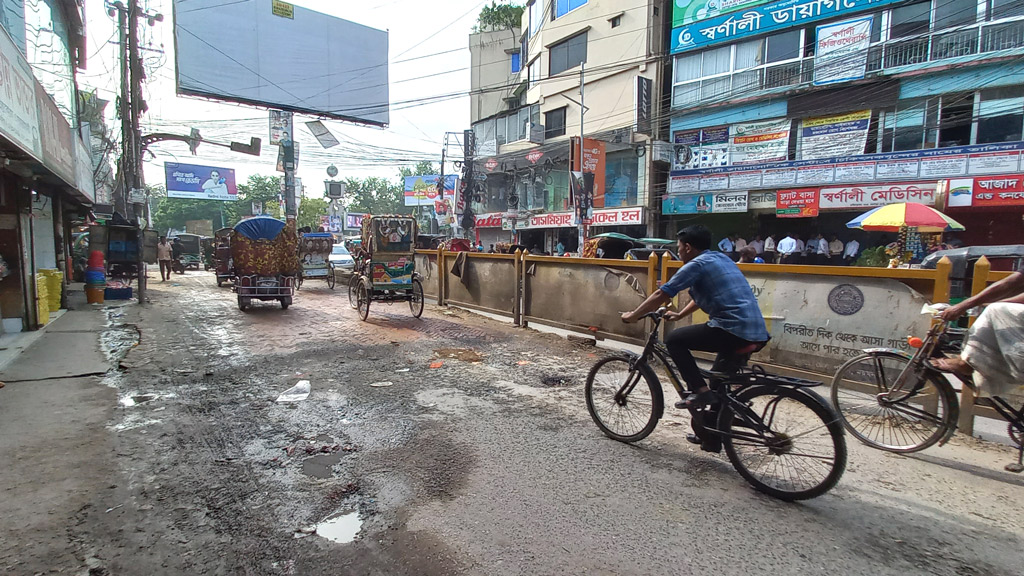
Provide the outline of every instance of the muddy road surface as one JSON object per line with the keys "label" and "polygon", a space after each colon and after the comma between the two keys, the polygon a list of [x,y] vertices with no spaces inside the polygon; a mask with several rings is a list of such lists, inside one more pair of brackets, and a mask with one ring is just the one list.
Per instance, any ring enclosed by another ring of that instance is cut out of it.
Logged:
{"label": "muddy road surface", "polygon": [[[1008,449],[967,439],[911,458],[875,452],[850,441],[849,469],[835,490],[811,502],[787,504],[757,493],[738,476],[724,457],[703,453],[685,442],[686,419],[670,407],[655,433],[637,446],[607,440],[589,420],[581,392],[587,370],[605,351],[458,311],[428,306],[422,320],[413,320],[404,304],[372,306],[368,323],[359,321],[343,290],[309,281],[286,312],[270,302],[241,313],[231,292],[205,273],[190,273],[167,283],[151,282],[151,305],[117,311],[107,337],[119,369],[106,377],[120,400],[106,431],[114,445],[109,482],[69,528],[68,539],[90,574],[347,574],[360,575],[713,574],[1019,575],[1024,567],[1024,481],[1001,470],[1011,457]],[[277,403],[278,396],[301,381],[310,382],[309,396],[297,402]]]}

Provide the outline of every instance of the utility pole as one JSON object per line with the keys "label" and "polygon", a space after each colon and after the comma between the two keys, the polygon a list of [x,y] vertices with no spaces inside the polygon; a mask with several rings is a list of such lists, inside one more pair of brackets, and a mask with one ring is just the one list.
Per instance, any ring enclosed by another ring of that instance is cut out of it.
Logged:
{"label": "utility pole", "polygon": [[[580,98],[580,128],[579,145],[577,149],[578,158],[581,174],[583,169],[584,129],[584,116],[585,112],[584,89],[585,84],[584,73],[585,63],[581,63],[580,74],[580,84],[579,88]],[[578,247],[579,257],[583,256],[585,240],[585,227],[584,220],[587,212],[583,211],[584,206],[578,204],[577,211],[579,221],[578,228]],[[582,204],[586,201],[586,192],[582,191],[581,196],[577,201]]]}
{"label": "utility pole", "polygon": [[[127,55],[129,60],[130,78],[130,108],[129,112],[130,128],[130,169],[126,175],[126,181],[130,183],[130,190],[140,190],[144,188],[142,180],[142,160],[140,118],[142,113],[143,103],[141,84],[144,73],[139,52],[138,32],[139,10],[138,0],[129,0],[128,13],[128,44]],[[137,259],[138,281],[138,296],[140,304],[145,302],[147,286],[144,257],[144,236],[143,218],[149,224],[149,206],[147,201],[142,214],[136,214],[136,219],[139,224]]]}

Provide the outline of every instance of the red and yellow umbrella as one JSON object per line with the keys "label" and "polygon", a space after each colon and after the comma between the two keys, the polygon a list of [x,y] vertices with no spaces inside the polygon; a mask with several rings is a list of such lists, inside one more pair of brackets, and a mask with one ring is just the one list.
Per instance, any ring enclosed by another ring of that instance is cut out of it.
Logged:
{"label": "red and yellow umbrella", "polygon": [[847,223],[847,228],[857,228],[869,231],[898,232],[904,228],[914,229],[919,232],[928,233],[934,233],[965,230],[964,226],[933,208],[919,203],[898,203],[875,208]]}

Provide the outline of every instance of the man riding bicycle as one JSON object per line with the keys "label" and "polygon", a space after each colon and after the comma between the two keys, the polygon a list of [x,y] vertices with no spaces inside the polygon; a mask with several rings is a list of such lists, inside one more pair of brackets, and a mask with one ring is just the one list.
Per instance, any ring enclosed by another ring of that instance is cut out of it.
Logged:
{"label": "man riding bicycle", "polygon": [[623,322],[630,323],[668,303],[680,292],[688,289],[692,300],[681,311],[666,313],[666,321],[675,321],[690,315],[699,308],[709,315],[707,324],[697,324],[676,329],[667,336],[664,342],[690,393],[686,398],[676,404],[677,408],[693,409],[716,403],[718,399],[709,388],[690,351],[695,350],[719,353],[714,368],[722,369],[726,360],[738,351],[758,349],[770,339],[764,320],[749,284],[734,262],[724,253],[710,251],[712,234],[709,229],[699,224],[682,229],[678,234],[678,253],[684,265],[672,278],[652,294],[632,312],[622,314]]}

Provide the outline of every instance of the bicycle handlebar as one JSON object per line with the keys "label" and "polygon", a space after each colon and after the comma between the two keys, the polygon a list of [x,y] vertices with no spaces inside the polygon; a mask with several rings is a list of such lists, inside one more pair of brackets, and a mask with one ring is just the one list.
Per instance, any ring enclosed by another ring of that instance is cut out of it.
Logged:
{"label": "bicycle handlebar", "polygon": [[668,311],[668,307],[660,307],[658,310],[650,312],[640,317],[642,319],[650,318],[654,320],[661,320]]}

